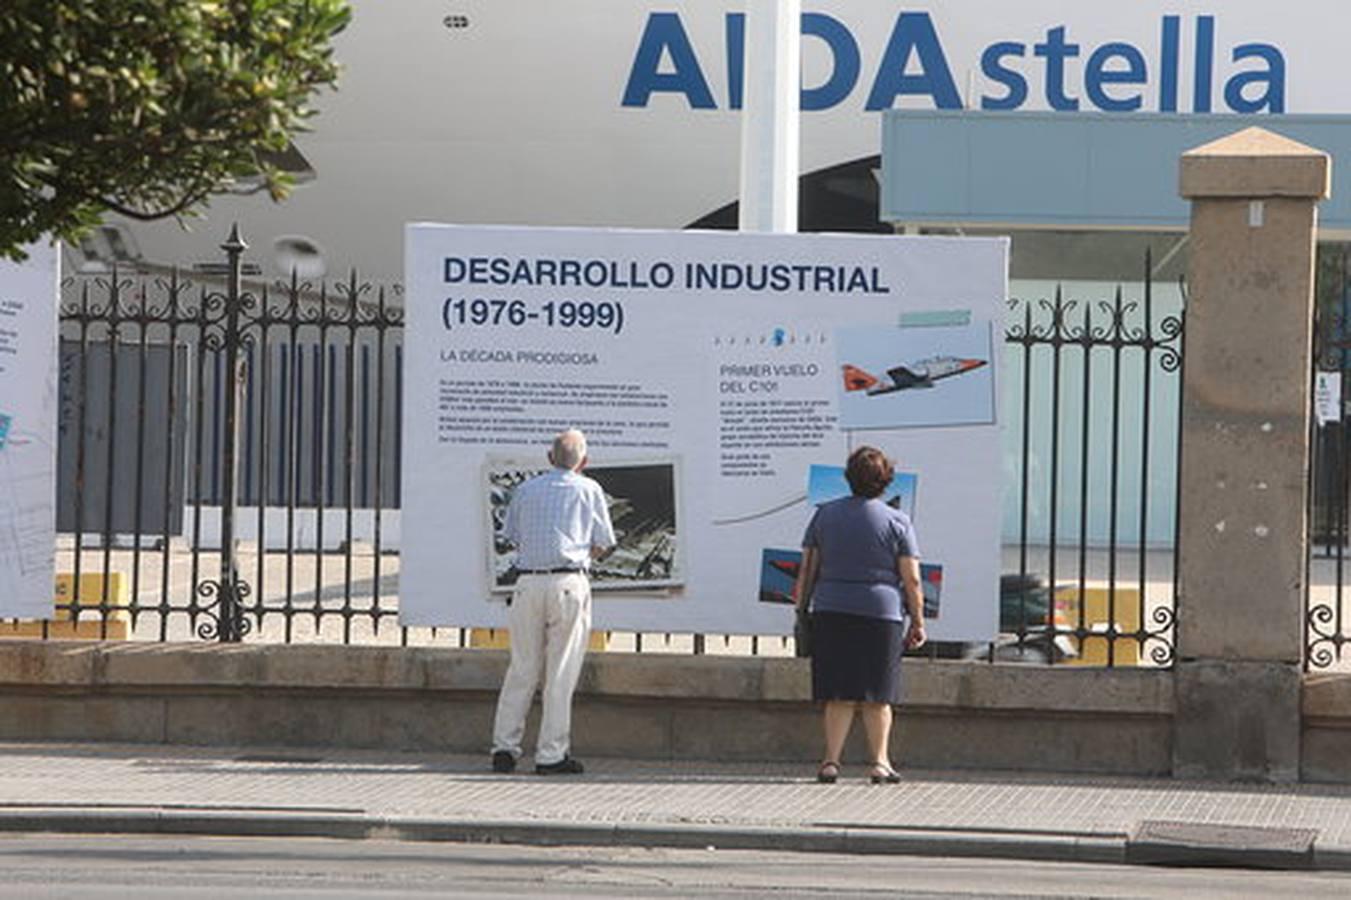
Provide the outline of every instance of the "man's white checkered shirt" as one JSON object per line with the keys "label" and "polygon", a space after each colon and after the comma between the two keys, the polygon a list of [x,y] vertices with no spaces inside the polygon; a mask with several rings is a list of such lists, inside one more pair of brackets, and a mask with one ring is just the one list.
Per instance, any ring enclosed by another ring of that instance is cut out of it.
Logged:
{"label": "man's white checkered shirt", "polygon": [[517,568],[524,570],[544,570],[564,567],[585,568],[589,565],[591,546],[608,547],[616,543],[603,489],[593,480],[566,469],[554,468],[519,485],[513,492],[505,522],[505,536],[518,549]]}

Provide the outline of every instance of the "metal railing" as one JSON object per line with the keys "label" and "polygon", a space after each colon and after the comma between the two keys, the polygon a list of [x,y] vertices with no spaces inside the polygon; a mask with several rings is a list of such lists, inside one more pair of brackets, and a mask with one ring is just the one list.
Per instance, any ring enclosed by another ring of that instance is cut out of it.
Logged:
{"label": "metal railing", "polygon": [[[241,273],[245,244],[232,232],[219,273],[85,276],[67,280],[63,301],[59,568],[75,575],[69,595],[57,599],[58,619],[98,623],[97,636],[140,639],[469,645],[468,628],[405,628],[397,625],[403,323],[400,290],[362,283],[355,274],[337,284],[246,282]],[[1171,553],[1175,533],[1177,428],[1182,336],[1181,309],[1157,309],[1148,257],[1140,297],[1042,298],[1011,301],[1006,343],[1004,413],[1012,465],[1004,480],[1017,497],[1004,564],[1000,639],[988,645],[932,645],[926,655],[1055,663],[1089,656],[1106,665],[1170,665],[1176,589]],[[613,650],[790,654],[791,641],[775,636],[615,634]]]}
{"label": "metal railing", "polygon": [[[385,509],[398,501],[402,310],[390,304],[396,292],[350,279],[333,287],[300,282],[248,287],[240,276],[245,245],[235,231],[225,243],[225,281],[113,275],[69,282],[61,316],[63,337],[61,443],[75,449],[62,454],[66,501],[58,500],[59,513],[69,512],[70,546],[57,548],[61,567],[74,573],[72,596],[57,605],[58,618],[74,620],[96,612],[107,636],[110,624],[125,619],[133,632],[147,616],[156,620],[158,641],[190,637],[236,641],[277,621],[281,631],[267,636],[291,643],[297,619],[340,620],[342,642],[352,642],[355,622],[365,622],[374,634],[390,630],[398,607],[386,591]],[[146,528],[148,481],[162,478],[156,528]],[[358,555],[369,561],[371,585],[359,604],[353,590]],[[88,515],[90,479],[104,482],[101,515]],[[81,577],[93,561],[101,578],[91,598]],[[91,417],[90,404],[102,392],[101,418]],[[103,385],[90,377],[96,368],[107,370]],[[254,546],[246,562],[240,538]],[[133,391],[118,385],[130,375]],[[329,602],[336,587],[343,603]],[[125,572],[127,584],[109,576]]]}
{"label": "metal railing", "polygon": [[[1152,257],[1146,253],[1140,300],[1128,300],[1119,286],[1110,299],[1087,302],[1066,298],[1059,286],[1051,299],[1011,301],[1012,318],[1006,337],[1006,373],[1018,373],[1019,394],[1012,408],[1005,404],[1005,420],[1013,419],[1018,442],[1016,483],[1017,499],[1017,560],[1001,594],[1001,630],[1007,637],[989,648],[988,657],[1054,662],[1072,653],[1082,660],[1091,654],[1107,666],[1142,661],[1162,667],[1173,663],[1177,573],[1175,546],[1178,499],[1178,459],[1184,311],[1181,284],[1174,310],[1156,309]],[[1042,543],[1033,540],[1033,519],[1040,521]]]}
{"label": "metal railing", "polygon": [[[1351,642],[1351,611],[1347,607],[1348,492],[1351,488],[1348,472],[1348,429],[1345,387],[1351,366],[1351,250],[1346,245],[1320,247],[1316,289],[1317,295],[1314,342],[1315,391],[1311,441],[1309,508],[1310,555],[1306,571],[1304,666],[1306,670],[1340,668],[1347,660],[1346,646]],[[1317,395],[1320,388],[1327,392],[1321,400]]]}

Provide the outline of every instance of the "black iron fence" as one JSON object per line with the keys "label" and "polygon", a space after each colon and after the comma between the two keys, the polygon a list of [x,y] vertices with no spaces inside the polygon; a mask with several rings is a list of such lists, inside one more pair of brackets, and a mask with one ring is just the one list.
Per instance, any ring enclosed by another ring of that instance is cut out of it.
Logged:
{"label": "black iron fence", "polygon": [[1005,376],[1017,392],[1005,391],[1006,458],[1017,463],[1006,472],[1006,489],[1016,493],[1013,559],[1006,558],[1000,601],[1002,637],[986,651],[990,659],[1170,665],[1174,658],[1179,433],[1184,309],[1182,285],[1171,292],[1171,302],[1156,303],[1152,258],[1148,253],[1136,298],[1118,286],[1107,299],[1069,299],[1059,286],[1050,298],[1011,301],[1005,353]]}
{"label": "black iron fence", "polygon": [[1351,248],[1344,246],[1321,246],[1318,259],[1314,340],[1315,385],[1311,420],[1312,442],[1309,501],[1310,555],[1306,576],[1305,645],[1305,669],[1330,669],[1347,661],[1346,647],[1351,641],[1351,611],[1347,607],[1348,492],[1351,485],[1348,475],[1348,429],[1345,387],[1351,367]]}
{"label": "black iron fence", "polygon": [[[398,609],[389,582],[384,510],[398,507],[401,410],[402,314],[396,291],[349,280],[338,284],[245,285],[240,274],[245,245],[234,233],[226,243],[223,277],[94,276],[69,282],[61,315],[60,528],[70,536],[57,557],[73,575],[71,591],[57,603],[58,620],[98,616],[102,633],[133,631],[148,617],[156,623],[158,640],[191,637],[237,640],[277,622],[276,639],[291,642],[301,617],[341,622],[340,640],[352,641],[354,622],[364,622],[373,634],[390,630]],[[356,579],[358,554],[368,562],[366,578]]]}
{"label": "black iron fence", "polygon": [[[467,644],[468,629],[403,628],[397,622],[403,347],[402,300],[398,289],[364,284],[354,275],[337,284],[247,282],[242,278],[243,241],[231,234],[221,271],[162,277],[119,273],[72,279],[65,286],[63,308],[58,567],[74,576],[57,601],[57,620],[42,633],[160,640],[198,639]],[[1005,543],[998,641],[978,645],[932,645],[927,655],[1055,663],[1170,665],[1173,658],[1177,449],[1182,333],[1180,289],[1158,301],[1148,258],[1140,282],[1096,296],[1091,286],[1010,301],[1001,406],[1005,429]],[[788,639],[757,636],[613,634],[613,648],[643,651],[788,653]]]}

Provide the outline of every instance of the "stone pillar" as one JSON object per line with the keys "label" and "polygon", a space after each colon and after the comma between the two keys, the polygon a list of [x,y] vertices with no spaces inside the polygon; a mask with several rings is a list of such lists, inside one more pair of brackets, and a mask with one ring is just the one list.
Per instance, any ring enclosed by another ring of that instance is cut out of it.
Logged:
{"label": "stone pillar", "polygon": [[1182,155],[1180,193],[1192,202],[1183,396],[1174,774],[1179,777],[1280,781],[1298,780],[1300,760],[1300,688],[1306,567],[1312,317],[1317,202],[1330,194],[1329,156],[1260,128],[1250,128]]}

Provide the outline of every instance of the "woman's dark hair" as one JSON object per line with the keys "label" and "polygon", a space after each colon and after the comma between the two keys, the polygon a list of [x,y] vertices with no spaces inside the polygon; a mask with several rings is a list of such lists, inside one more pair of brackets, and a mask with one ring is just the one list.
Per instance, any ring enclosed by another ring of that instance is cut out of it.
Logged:
{"label": "woman's dark hair", "polygon": [[849,457],[845,471],[845,476],[854,495],[870,499],[880,496],[892,482],[894,475],[893,464],[882,451],[870,446],[864,446],[855,450]]}

